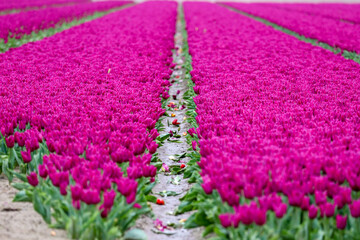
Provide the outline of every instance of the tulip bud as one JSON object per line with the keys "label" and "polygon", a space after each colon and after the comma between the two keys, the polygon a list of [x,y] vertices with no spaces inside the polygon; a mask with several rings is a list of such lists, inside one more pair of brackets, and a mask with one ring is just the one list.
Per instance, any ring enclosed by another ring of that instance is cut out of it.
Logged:
{"label": "tulip bud", "polygon": [[73,201],[81,200],[80,199],[83,193],[82,187],[78,185],[74,185],[76,186],[71,186],[71,194]]}
{"label": "tulip bud", "polygon": [[154,142],[150,142],[152,143],[148,146],[148,149],[150,154],[154,154],[156,151],[158,146],[159,145]]}
{"label": "tulip bud", "polygon": [[158,129],[152,129],[149,134],[149,137],[153,140],[154,140],[158,137],[156,136],[159,136],[159,134],[157,130]]}
{"label": "tulip bud", "polygon": [[134,191],[132,191],[129,196],[126,197],[126,202],[129,204],[135,201],[136,197],[136,190]]}
{"label": "tulip bud", "polygon": [[14,127],[12,123],[9,123],[9,124],[5,126],[5,130],[3,135],[10,136],[8,135],[13,135],[14,131]]}
{"label": "tulip bud", "polygon": [[309,209],[310,205],[310,198],[306,196],[302,198],[301,207],[302,210],[307,211]]}
{"label": "tulip bud", "polygon": [[53,185],[59,187],[61,182],[60,175],[60,173],[56,172],[52,173],[50,173],[49,176],[50,180],[51,180]]}
{"label": "tulip bud", "polygon": [[292,190],[288,198],[289,202],[290,205],[293,206],[300,207],[302,202],[303,197],[303,193],[301,191],[297,190]]}
{"label": "tulip bud", "polygon": [[38,168],[40,177],[45,178],[43,179],[47,178],[48,174],[48,172],[45,166],[42,164],[41,166],[40,164]]}
{"label": "tulip bud", "polygon": [[113,161],[118,163],[127,162],[131,159],[132,155],[130,151],[125,148],[122,148],[115,151],[116,152],[111,153],[111,157]]}
{"label": "tulip bud", "polygon": [[246,225],[251,225],[253,221],[253,214],[251,209],[249,208],[251,207],[245,206],[240,213],[242,223]]}
{"label": "tulip bud", "polygon": [[101,201],[100,196],[98,190],[84,190],[83,193],[82,199],[85,203],[89,205],[92,204],[97,204]]}
{"label": "tulip bud", "polygon": [[249,184],[245,186],[244,190],[244,194],[245,198],[249,199],[253,199],[255,196],[255,189],[253,185]]}
{"label": "tulip bud", "polygon": [[27,176],[27,181],[28,179],[29,184],[35,187],[38,185],[39,181],[38,182],[37,174],[34,172],[31,173],[31,174]]}
{"label": "tulip bud", "polygon": [[330,203],[326,203],[325,205],[325,209],[324,210],[325,216],[329,218],[333,216],[335,212],[335,205],[334,205]]}
{"label": "tulip bud", "polygon": [[81,206],[80,201],[78,200],[72,200],[72,204],[75,209],[79,210]]}
{"label": "tulip bud", "polygon": [[19,122],[19,129],[22,130],[22,131],[26,129],[26,124],[27,124],[25,120],[23,120]]}
{"label": "tulip bud", "polygon": [[219,219],[221,223],[221,225],[225,228],[230,227],[231,225],[231,218],[230,214],[221,214],[219,215]]}
{"label": "tulip bud", "polygon": [[337,215],[336,218],[336,224],[337,228],[342,230],[345,229],[347,222],[347,216],[345,216]]}
{"label": "tulip bud", "polygon": [[315,201],[317,206],[318,204],[318,206],[323,204],[327,202],[327,197],[325,192],[316,191],[315,194]]}
{"label": "tulip bud", "polygon": [[47,141],[47,145],[50,153],[51,151],[51,153],[55,152],[55,146],[54,142],[50,141]]}
{"label": "tulip bud", "polygon": [[66,196],[67,194],[67,190],[66,189],[68,185],[66,182],[63,182],[61,183],[59,189],[60,187],[60,191],[61,195]]}
{"label": "tulip bud", "polygon": [[192,141],[192,148],[195,152],[196,151],[197,143],[196,141]]}
{"label": "tulip bud", "polygon": [[351,216],[355,218],[359,218],[360,216],[360,200],[356,200],[350,205],[349,205]]}
{"label": "tulip bud", "polygon": [[317,217],[318,211],[317,207],[313,205],[312,204],[309,208],[309,212],[308,214],[310,219],[313,219]]}
{"label": "tulip bud", "polygon": [[196,94],[199,94],[200,92],[200,87],[198,86],[194,86],[193,89]]}
{"label": "tulip bud", "polygon": [[194,135],[196,132],[194,128],[192,128],[188,130],[188,134],[192,137],[194,137]]}
{"label": "tulip bud", "polygon": [[8,148],[13,148],[15,144],[15,139],[13,135],[10,136],[5,139],[6,144]]}
{"label": "tulip bud", "polygon": [[113,205],[115,197],[116,197],[116,194],[114,190],[110,190],[112,191],[106,192],[104,194],[104,202],[103,204],[105,208],[107,208],[111,209]]}
{"label": "tulip bud", "polygon": [[276,207],[275,210],[275,214],[277,218],[281,218],[286,214],[287,210],[287,205],[284,203],[282,203]]}
{"label": "tulip bud", "polygon": [[111,209],[108,209],[104,207],[103,207],[101,212],[101,216],[102,218],[106,218],[107,217],[110,210]]}
{"label": "tulip bud", "polygon": [[168,99],[170,97],[169,93],[165,91],[165,93],[164,91],[162,95],[163,99]]}
{"label": "tulip bud", "polygon": [[24,133],[17,132],[16,131],[14,135],[15,139],[15,142],[17,142],[19,147],[24,147],[25,145],[25,137]]}
{"label": "tulip bud", "polygon": [[254,217],[254,221],[257,225],[261,226],[265,224],[266,222],[266,210],[262,209],[256,209],[255,212]]}
{"label": "tulip bud", "polygon": [[213,189],[210,182],[205,182],[201,184],[202,188],[203,188],[205,193],[209,195],[210,194],[212,193]]}
{"label": "tulip bud", "polygon": [[22,158],[24,163],[28,163],[32,161],[30,160],[32,160],[30,151],[29,150],[27,151],[22,151],[21,154]]}

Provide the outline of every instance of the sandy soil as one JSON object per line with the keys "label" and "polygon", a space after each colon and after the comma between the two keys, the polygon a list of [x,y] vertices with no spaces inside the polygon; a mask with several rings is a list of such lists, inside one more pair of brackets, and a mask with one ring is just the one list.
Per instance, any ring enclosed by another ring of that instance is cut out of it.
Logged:
{"label": "sandy soil", "polygon": [[17,190],[10,186],[8,180],[4,175],[0,175],[0,238],[5,240],[27,240],[54,239],[58,240],[67,239],[65,231],[54,229],[50,229],[39,214],[33,209],[32,203],[12,202]]}

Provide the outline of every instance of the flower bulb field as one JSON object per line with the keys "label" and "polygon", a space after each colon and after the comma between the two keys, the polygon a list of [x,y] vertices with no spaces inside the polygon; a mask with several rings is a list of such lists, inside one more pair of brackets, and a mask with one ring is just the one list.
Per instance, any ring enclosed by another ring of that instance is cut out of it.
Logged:
{"label": "flower bulb field", "polygon": [[144,1],[36,0],[0,1],[0,237],[6,239],[156,240],[176,239],[247,240],[301,240],[360,239],[360,3],[271,3]]}

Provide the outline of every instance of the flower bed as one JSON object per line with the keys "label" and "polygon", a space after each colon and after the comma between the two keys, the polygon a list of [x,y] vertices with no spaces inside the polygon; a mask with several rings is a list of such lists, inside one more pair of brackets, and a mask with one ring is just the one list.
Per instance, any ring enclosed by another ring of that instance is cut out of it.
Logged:
{"label": "flower bed", "polygon": [[0,11],[12,10],[17,9],[23,9],[37,7],[46,7],[58,4],[69,4],[80,3],[89,2],[89,0],[18,0],[14,1],[6,0],[1,0],[0,3]]}
{"label": "flower bed", "polygon": [[340,49],[360,53],[360,25],[350,23],[335,19],[332,19],[316,15],[310,15],[305,13],[290,11],[286,9],[275,8],[268,5],[233,3],[225,3],[227,5],[244,12],[267,20],[306,37],[314,39],[328,44],[333,47],[339,47]]}
{"label": "flower bed", "polygon": [[1,131],[4,141],[0,145],[1,155],[8,155],[1,163],[3,172],[11,179],[14,175],[26,181],[25,176],[14,171],[14,167],[18,165],[21,172],[26,172],[28,184],[14,184],[20,191],[14,200],[32,200],[35,208],[49,224],[52,216],[57,222],[51,226],[66,228],[72,238],[97,239],[111,239],[119,236],[130,226],[138,215],[149,211],[145,197],[151,190],[157,168],[150,163],[153,154],[157,148],[155,140],[157,136],[156,122],[165,110],[161,108],[161,96],[166,90],[171,73],[172,51],[176,17],[176,3],[172,2],[164,3],[148,2],[104,17],[75,27],[38,42],[30,43],[0,55],[0,80],[1,84],[0,97],[0,121]]}
{"label": "flower bed", "polygon": [[324,49],[307,44],[256,21],[219,6],[207,3],[192,3],[184,2],[184,9],[188,35],[189,52],[192,57],[192,79],[195,85],[196,120],[199,126],[196,130],[199,141],[201,160],[198,164],[201,168],[202,190],[195,188],[186,195],[180,208],[190,210],[197,208],[198,212],[188,221],[187,227],[206,226],[206,233],[214,232],[224,238],[245,239],[253,237],[263,239],[297,237],[301,239],[314,238],[321,233],[330,238],[345,236],[352,238],[357,235],[360,213],[359,186],[359,122],[360,66],[351,60],[347,60]]}
{"label": "flower bed", "polygon": [[357,24],[360,24],[360,4],[352,4],[330,3],[313,4],[305,3],[300,3],[284,4],[276,3],[274,4],[269,4],[269,6],[286,9],[292,11],[296,11],[313,15],[318,15],[329,18],[346,21]]}
{"label": "flower bed", "polygon": [[0,38],[4,39],[5,43],[8,41],[8,38],[21,38],[25,34],[30,34],[33,32],[37,32],[44,29],[53,28],[63,23],[72,21],[96,13],[94,12],[106,11],[130,3],[130,1],[110,1],[106,2],[87,3],[62,7],[39,9],[41,10],[35,10],[0,16]]}

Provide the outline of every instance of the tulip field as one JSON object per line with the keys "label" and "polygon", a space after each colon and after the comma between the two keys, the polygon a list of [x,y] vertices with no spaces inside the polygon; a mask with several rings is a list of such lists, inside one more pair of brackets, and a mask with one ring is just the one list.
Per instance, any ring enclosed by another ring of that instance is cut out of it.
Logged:
{"label": "tulip field", "polygon": [[[360,239],[360,35],[360,4],[265,3],[148,1],[140,3],[128,1],[49,0],[15,1],[0,0],[0,199],[0,234],[7,239],[110,239],[134,240],[157,239],[297,239]],[[41,222],[27,224],[22,209],[31,205],[34,217],[41,216]],[[15,231],[23,224],[23,236]],[[41,232],[36,232],[36,225],[42,225]]]}

